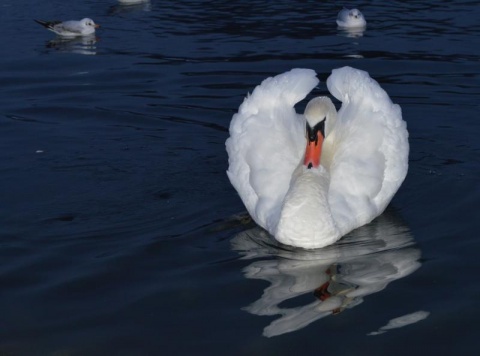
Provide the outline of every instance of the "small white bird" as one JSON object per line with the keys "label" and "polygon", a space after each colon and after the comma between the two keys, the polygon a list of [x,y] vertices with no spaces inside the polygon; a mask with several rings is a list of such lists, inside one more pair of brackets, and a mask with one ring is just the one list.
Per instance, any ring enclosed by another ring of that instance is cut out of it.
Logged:
{"label": "small white bird", "polygon": [[336,22],[339,27],[348,28],[362,28],[366,26],[366,21],[362,13],[357,9],[350,9],[344,8],[338,13]]}
{"label": "small white bird", "polygon": [[33,20],[53,32],[60,36],[64,37],[68,37],[87,36],[95,33],[95,29],[100,27],[100,25],[96,24],[92,19],[88,18],[83,19],[78,21],[77,20],[61,21],[51,21]]}

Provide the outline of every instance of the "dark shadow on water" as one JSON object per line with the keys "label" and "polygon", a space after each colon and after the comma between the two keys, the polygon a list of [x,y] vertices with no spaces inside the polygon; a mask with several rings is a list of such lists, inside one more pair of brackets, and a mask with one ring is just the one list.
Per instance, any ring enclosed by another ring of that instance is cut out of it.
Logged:
{"label": "dark shadow on water", "polygon": [[321,318],[336,314],[359,305],[366,296],[383,290],[391,282],[409,275],[420,267],[420,250],[416,247],[412,236],[407,226],[391,211],[387,211],[371,223],[352,232],[333,245],[322,249],[306,250],[284,246],[274,241],[267,232],[258,227],[241,232],[231,240],[232,249],[241,254],[243,259],[255,259],[243,271],[246,278],[267,280],[271,284],[257,300],[243,309],[255,315],[270,316],[280,316],[264,329],[263,335],[269,337],[280,335],[298,330]]}

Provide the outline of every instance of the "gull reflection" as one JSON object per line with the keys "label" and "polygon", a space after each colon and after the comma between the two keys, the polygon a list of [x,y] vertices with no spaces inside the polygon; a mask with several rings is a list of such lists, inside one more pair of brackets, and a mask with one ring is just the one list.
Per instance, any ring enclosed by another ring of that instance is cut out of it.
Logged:
{"label": "gull reflection", "polygon": [[338,27],[338,32],[340,36],[342,36],[352,38],[356,38],[363,37],[365,31],[365,27],[355,28],[350,28]]}
{"label": "gull reflection", "polygon": [[352,308],[362,303],[364,297],[382,290],[391,282],[410,274],[420,267],[420,251],[414,244],[413,239],[407,227],[387,211],[373,222],[352,232],[333,245],[322,249],[306,250],[289,247],[277,243],[262,229],[257,227],[238,234],[231,241],[232,248],[241,254],[243,259],[256,259],[242,271],[247,278],[267,280],[271,284],[257,301],[244,308],[248,312],[258,315],[280,316],[264,329],[263,336],[271,337],[298,330],[321,318]]}
{"label": "gull reflection", "polygon": [[73,37],[75,38],[58,37],[54,39],[47,42],[46,46],[47,48],[56,50],[60,52],[64,52],[80,54],[85,55],[96,55],[96,45],[97,39],[94,34],[93,34],[89,36]]}
{"label": "gull reflection", "polygon": [[117,5],[112,6],[110,10],[110,14],[125,13],[133,12],[142,11],[148,12],[151,11],[151,4],[150,0],[119,0]]}

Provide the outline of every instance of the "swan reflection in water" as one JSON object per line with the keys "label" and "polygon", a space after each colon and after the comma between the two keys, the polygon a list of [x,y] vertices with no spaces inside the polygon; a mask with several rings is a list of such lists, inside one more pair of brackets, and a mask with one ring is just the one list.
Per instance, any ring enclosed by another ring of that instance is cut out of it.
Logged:
{"label": "swan reflection in water", "polygon": [[71,38],[62,37],[58,36],[54,39],[47,42],[46,46],[48,49],[52,49],[56,50],[60,52],[81,54],[84,55],[96,55],[96,46],[97,38],[94,34],[87,36],[82,36]]}
{"label": "swan reflection in water", "polygon": [[[277,315],[281,316],[264,329],[263,336],[271,337],[298,330],[321,318],[344,311],[360,304],[365,296],[381,291],[391,282],[409,275],[420,267],[420,250],[416,247],[408,228],[388,211],[371,223],[355,230],[333,245],[318,250],[306,250],[293,248],[278,244],[262,229],[257,227],[240,233],[231,240],[232,249],[243,255],[242,259],[256,259],[242,271],[247,278],[266,280],[271,283],[260,298],[244,309],[252,314],[270,316]],[[293,307],[279,306],[297,297],[311,294],[311,302],[306,305]]]}

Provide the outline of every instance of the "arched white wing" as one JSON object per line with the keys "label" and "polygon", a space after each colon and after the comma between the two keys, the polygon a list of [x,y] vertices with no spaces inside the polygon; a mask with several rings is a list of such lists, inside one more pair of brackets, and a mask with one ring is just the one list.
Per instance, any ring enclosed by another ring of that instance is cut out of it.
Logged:
{"label": "arched white wing", "polygon": [[280,211],[285,195],[288,190],[292,173],[299,164],[305,148],[305,120],[295,112],[294,105],[303,99],[319,82],[314,71],[309,69],[294,69],[288,72],[266,79],[246,98],[233,118],[230,127],[230,137],[225,144],[229,157],[229,167],[227,173],[231,182],[241,197],[248,211],[258,224],[272,232],[278,222]]}
{"label": "arched white wing", "polygon": [[369,222],[384,210],[403,181],[407,173],[409,148],[406,124],[403,120],[400,107],[392,102],[386,92],[366,72],[348,67],[333,70],[327,81],[327,86],[332,95],[342,102],[331,137],[327,137],[324,146],[325,154],[330,157],[330,173],[329,202],[332,214],[342,235],[357,227]]}

